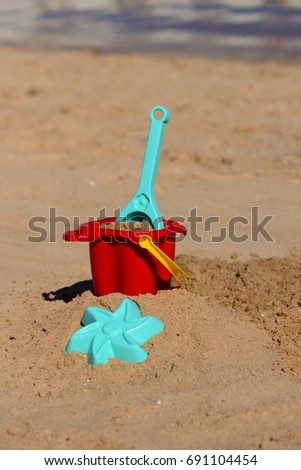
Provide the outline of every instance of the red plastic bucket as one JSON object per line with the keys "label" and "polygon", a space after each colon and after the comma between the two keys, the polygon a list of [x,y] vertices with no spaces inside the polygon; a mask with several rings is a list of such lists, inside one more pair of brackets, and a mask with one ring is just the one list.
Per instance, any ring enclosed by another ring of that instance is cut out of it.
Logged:
{"label": "red plastic bucket", "polygon": [[164,229],[145,232],[119,230],[108,228],[106,224],[114,222],[116,218],[105,218],[105,219],[89,222],[81,225],[78,230],[66,232],[63,236],[64,240],[74,242],[89,242],[91,268],[95,294],[100,296],[115,292],[119,292],[129,295],[135,295],[149,293],[155,294],[162,289],[167,289],[170,285],[172,274],[154,257],[146,250],[139,246],[139,238],[143,235],[148,235],[165,254],[174,261],[176,237],[177,233],[186,234],[186,228],[177,222],[170,220],[164,221]]}

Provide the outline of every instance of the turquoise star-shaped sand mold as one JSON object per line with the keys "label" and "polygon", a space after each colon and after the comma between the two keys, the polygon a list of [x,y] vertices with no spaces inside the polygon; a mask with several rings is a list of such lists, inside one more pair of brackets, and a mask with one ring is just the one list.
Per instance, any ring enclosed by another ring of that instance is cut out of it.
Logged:
{"label": "turquoise star-shaped sand mold", "polygon": [[145,342],[164,329],[164,323],[152,316],[142,316],[139,306],[134,302],[129,299],[124,299],[115,312],[111,312],[102,308],[90,306],[85,311],[82,321],[84,327],[75,332],[70,338],[66,349],[66,353],[79,352],[89,355],[89,362],[94,365],[102,363],[106,364],[109,358],[116,358],[126,362],[142,362],[147,359],[148,355],[141,346]]}

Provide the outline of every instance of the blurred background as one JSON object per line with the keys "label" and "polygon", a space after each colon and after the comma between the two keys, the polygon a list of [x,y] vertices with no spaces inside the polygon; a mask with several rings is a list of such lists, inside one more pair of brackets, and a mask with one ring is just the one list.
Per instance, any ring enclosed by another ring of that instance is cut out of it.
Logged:
{"label": "blurred background", "polygon": [[56,48],[93,48],[102,53],[120,53],[135,52],[186,55],[208,57],[236,57],[250,59],[280,60],[284,59],[301,60],[301,0],[205,0],[201,1],[186,0],[26,0],[0,0],[0,44]]}

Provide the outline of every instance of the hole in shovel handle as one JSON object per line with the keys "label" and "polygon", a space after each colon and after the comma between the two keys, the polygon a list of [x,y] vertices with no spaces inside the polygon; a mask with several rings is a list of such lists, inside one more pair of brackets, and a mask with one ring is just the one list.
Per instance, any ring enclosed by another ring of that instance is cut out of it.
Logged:
{"label": "hole in shovel handle", "polygon": [[157,121],[161,121],[166,124],[167,123],[169,122],[170,118],[170,114],[168,109],[162,106],[156,106],[151,110],[150,115],[151,120]]}

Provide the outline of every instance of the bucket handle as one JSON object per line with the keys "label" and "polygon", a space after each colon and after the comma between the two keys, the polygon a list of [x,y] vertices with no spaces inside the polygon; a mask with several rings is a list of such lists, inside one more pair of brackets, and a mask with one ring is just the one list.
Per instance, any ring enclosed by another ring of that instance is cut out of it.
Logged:
{"label": "bucket handle", "polygon": [[147,235],[142,235],[139,239],[139,244],[143,249],[147,249],[157,260],[163,264],[174,277],[180,285],[182,284],[181,280],[177,277],[176,273],[180,272],[189,278],[186,272],[180,267],[172,260],[159,248],[154,244],[151,238]]}

